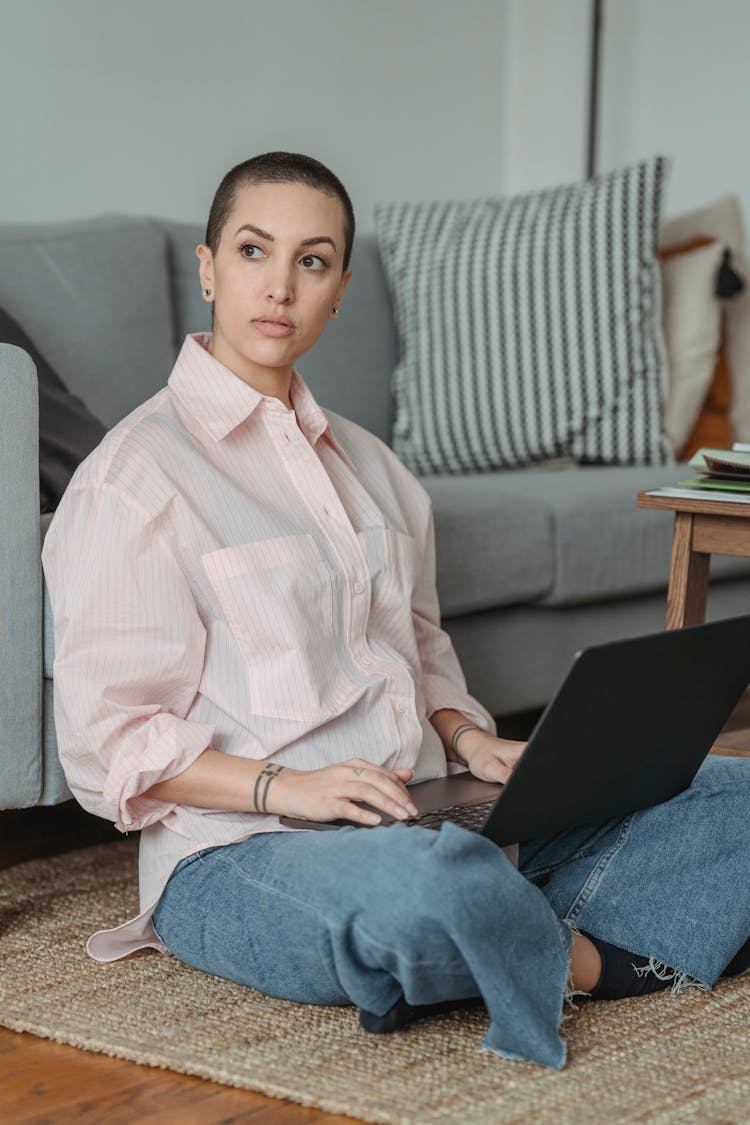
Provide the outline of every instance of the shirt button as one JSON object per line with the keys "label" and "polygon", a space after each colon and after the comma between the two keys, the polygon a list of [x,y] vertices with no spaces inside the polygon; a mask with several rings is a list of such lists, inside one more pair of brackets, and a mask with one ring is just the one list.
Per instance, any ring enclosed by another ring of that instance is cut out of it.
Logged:
{"label": "shirt button", "polygon": [[355,594],[360,595],[364,592],[365,588],[363,583],[358,581],[354,583],[353,589]]}
{"label": "shirt button", "polygon": [[371,666],[373,662],[371,657],[367,655],[363,655],[361,661],[364,666]]}
{"label": "shirt button", "polygon": [[404,704],[400,703],[398,703],[395,708],[398,713],[400,714],[404,714],[406,709]]}

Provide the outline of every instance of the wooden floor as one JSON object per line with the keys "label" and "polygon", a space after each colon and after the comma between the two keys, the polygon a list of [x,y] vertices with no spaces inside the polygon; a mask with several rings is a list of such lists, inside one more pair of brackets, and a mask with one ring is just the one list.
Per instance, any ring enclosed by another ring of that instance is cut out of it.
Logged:
{"label": "wooden floor", "polygon": [[[353,1118],[332,1115],[262,1095],[90,1053],[0,1028],[0,1121],[5,1125],[123,1125],[227,1125],[244,1122],[266,1125],[352,1125]],[[120,837],[115,829],[70,803],[55,808],[0,812],[0,867]],[[729,721],[717,744],[728,753],[750,755],[750,693],[746,694]],[[501,735],[524,739],[538,715],[530,714],[498,723]]]}

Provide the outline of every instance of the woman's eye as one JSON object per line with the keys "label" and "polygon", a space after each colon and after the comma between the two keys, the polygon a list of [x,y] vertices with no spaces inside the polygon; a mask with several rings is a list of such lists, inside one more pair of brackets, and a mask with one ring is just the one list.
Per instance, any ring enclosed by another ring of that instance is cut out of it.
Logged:
{"label": "woman's eye", "polygon": [[312,254],[307,254],[300,260],[306,269],[317,270],[321,270],[327,268],[327,261],[318,255]]}
{"label": "woman's eye", "polygon": [[261,248],[254,244],[249,244],[245,243],[240,248],[240,254],[244,257],[250,260],[253,260],[262,255]]}

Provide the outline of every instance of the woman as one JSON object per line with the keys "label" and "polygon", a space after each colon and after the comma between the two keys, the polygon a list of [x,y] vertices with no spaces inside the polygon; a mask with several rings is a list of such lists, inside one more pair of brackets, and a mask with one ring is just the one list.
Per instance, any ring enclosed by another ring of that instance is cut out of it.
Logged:
{"label": "woman", "polygon": [[723,972],[745,968],[750,920],[746,833],[750,772],[746,761],[710,761],[687,793],[653,810],[521,847],[519,869],[487,839],[449,823],[438,832],[407,826],[316,832],[285,829],[279,815],[377,825],[380,817],[359,802],[402,820],[415,813],[406,783],[466,767],[480,779],[505,781],[524,747],[497,737],[493,718],[469,693],[450,641],[439,625],[431,509],[426,492],[379,439],[317,404],[293,366],[339,314],[349,280],[354,218],[348,194],[330,170],[304,155],[271,152],[232,168],[217,190],[198,257],[202,293],[213,309],[213,333],[188,336],[166,386],[115,427],[76,472],[47,534],[42,557],[56,624],[55,713],[60,754],[71,789],[84,807],[140,834],[140,917],[89,939],[91,955],[107,961],[149,944],[202,969],[294,1001],[358,1005],[365,1029],[383,1032],[455,1003],[481,996],[492,1018],[484,1046],[501,1055],[562,1067],[566,1048],[559,1031],[564,1000],[577,991],[610,998],[688,982],[709,989]]}

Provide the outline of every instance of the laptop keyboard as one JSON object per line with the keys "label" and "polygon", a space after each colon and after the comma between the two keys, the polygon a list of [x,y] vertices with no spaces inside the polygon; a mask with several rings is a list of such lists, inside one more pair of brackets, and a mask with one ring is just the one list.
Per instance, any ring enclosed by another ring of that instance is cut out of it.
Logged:
{"label": "laptop keyboard", "polygon": [[402,823],[408,826],[416,825],[437,830],[446,821],[450,821],[469,830],[478,831],[485,822],[489,811],[495,803],[494,799],[487,802],[470,806],[453,806],[433,811],[422,816],[408,819],[397,823]]}

